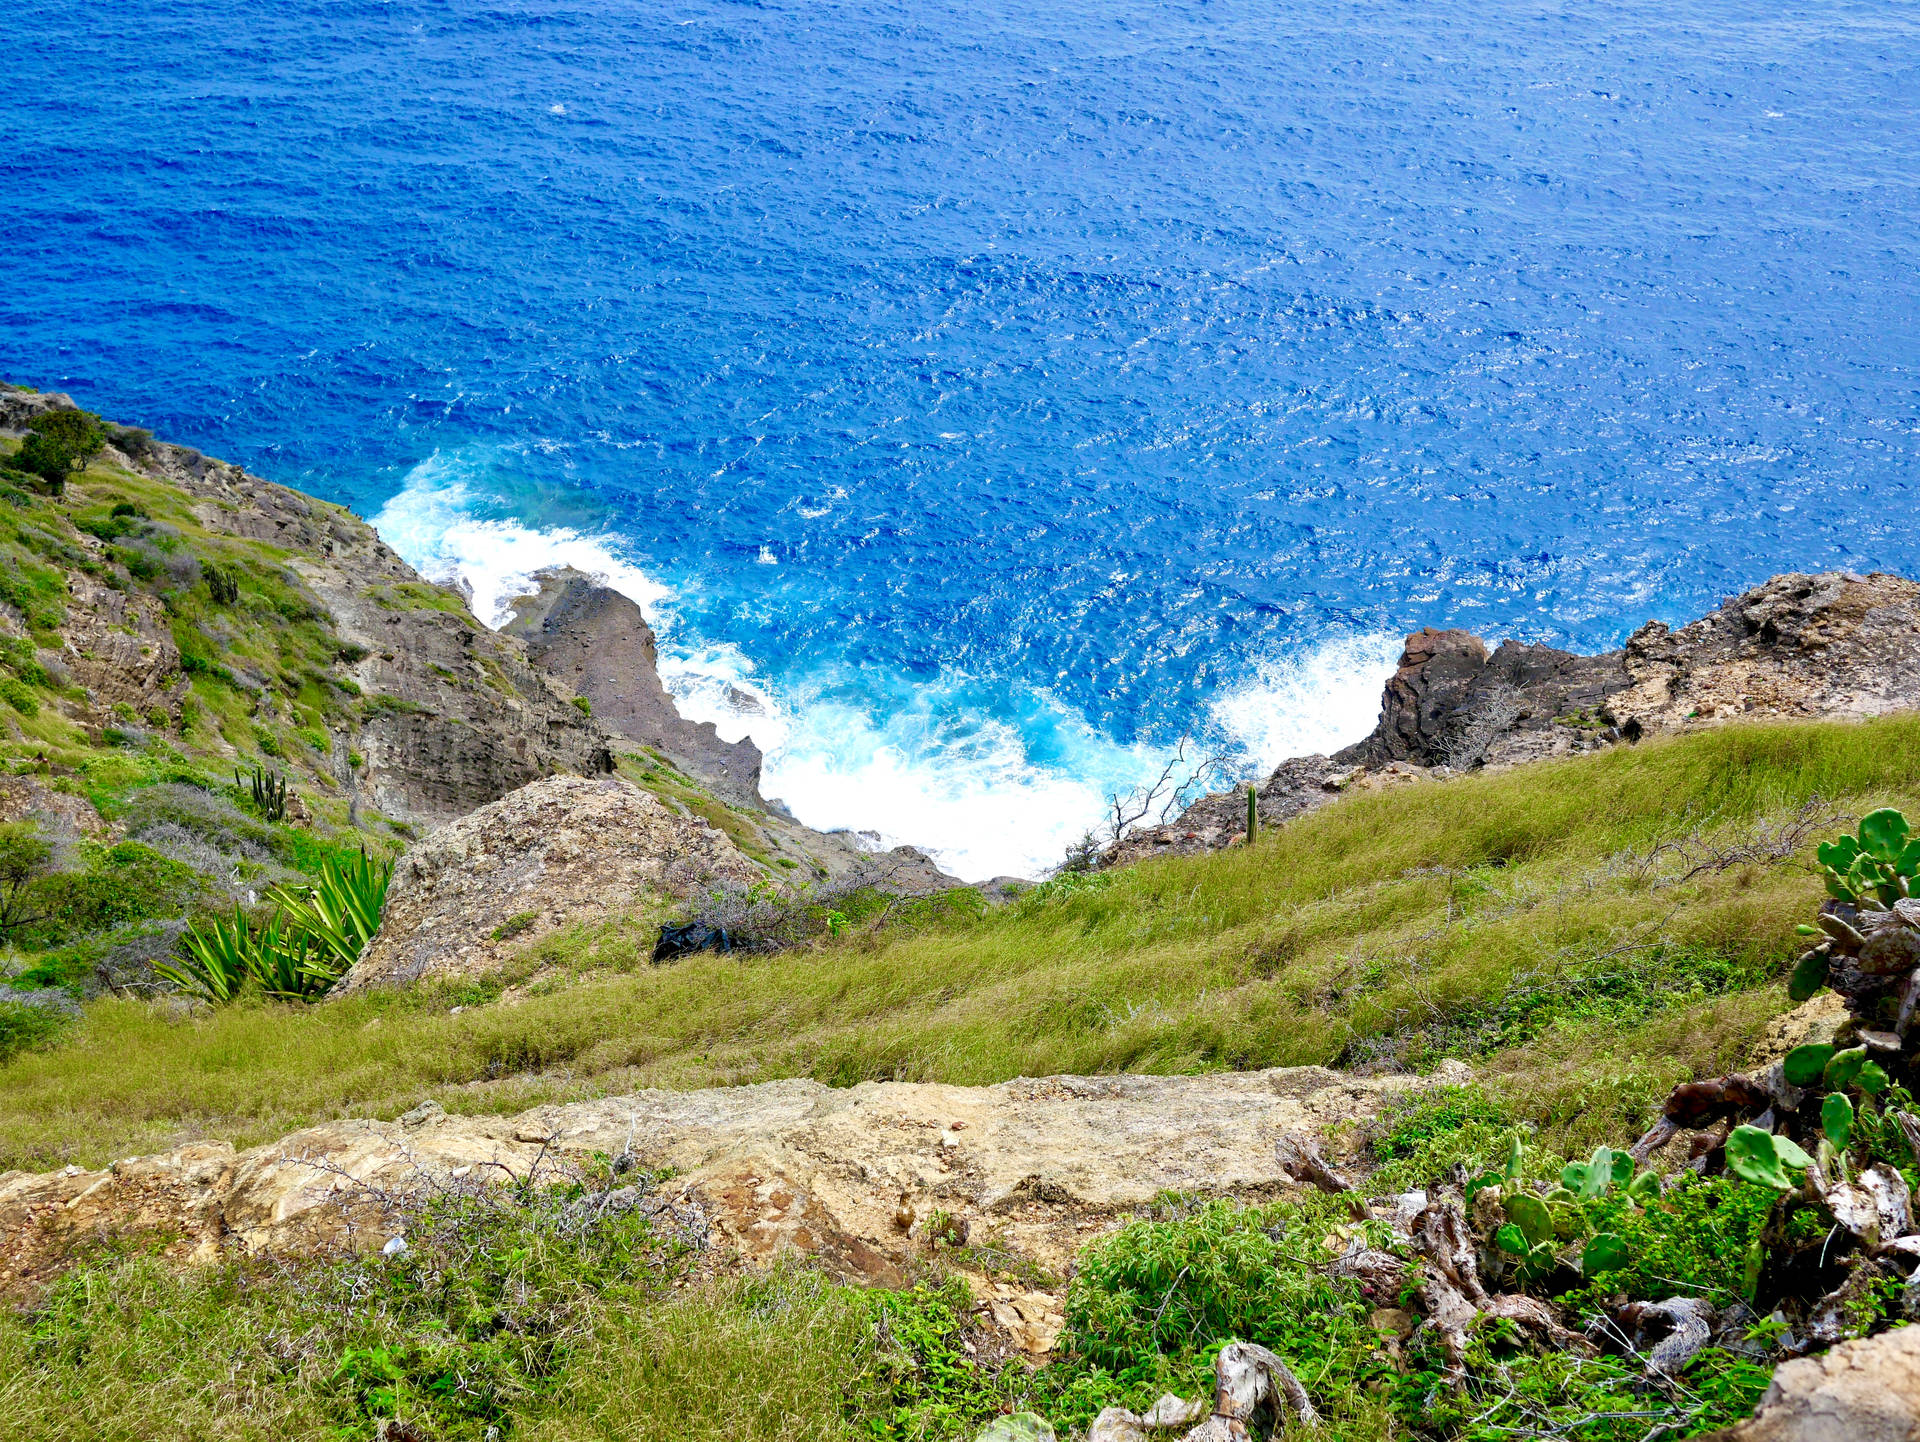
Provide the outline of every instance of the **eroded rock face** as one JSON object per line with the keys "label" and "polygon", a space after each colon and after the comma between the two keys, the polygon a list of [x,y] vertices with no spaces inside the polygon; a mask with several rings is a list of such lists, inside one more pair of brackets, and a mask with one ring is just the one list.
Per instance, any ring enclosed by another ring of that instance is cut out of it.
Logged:
{"label": "eroded rock face", "polygon": [[1920,1326],[1907,1326],[1864,1339],[1842,1343],[1821,1356],[1791,1360],[1779,1366],[1752,1419],[1712,1435],[1711,1442],[1910,1442],[1920,1435]]}
{"label": "eroded rock face", "polygon": [[[1298,758],[1282,763],[1259,788],[1260,823],[1274,826],[1321,805],[1343,790],[1564,756],[1739,718],[1858,719],[1920,707],[1920,584],[1893,575],[1831,572],[1779,575],[1678,630],[1650,621],[1619,650],[1591,656],[1507,640],[1490,653],[1481,639],[1465,631],[1422,630],[1409,637],[1395,673],[1385,685],[1379,722],[1368,738],[1331,756]],[[1151,855],[1215,850],[1245,837],[1244,790],[1205,796],[1169,825],[1141,831],[1111,853],[1108,864],[1131,862]]]}
{"label": "eroded rock face", "polygon": [[1676,631],[1653,621],[1630,637],[1621,661],[1631,683],[1609,701],[1622,720],[1636,719],[1649,729],[1668,729],[1744,715],[1857,719],[1920,706],[1920,584],[1891,574],[1783,574],[1722,605],[1717,611]]}
{"label": "eroded rock face", "polygon": [[515,617],[504,630],[524,642],[531,660],[590,701],[594,719],[615,735],[664,752],[726,799],[759,810],[766,806],[758,791],[762,754],[749,738],[733,744],[721,739],[713,722],[694,723],[683,718],[658,677],[656,639],[639,606],[626,596],[569,567],[538,575],[539,593],[514,602]]}
{"label": "eroded rock face", "polygon": [[653,795],[618,777],[553,776],[526,786],[427,835],[397,863],[378,933],[334,993],[481,973],[554,929],[619,913],[651,897],[684,896],[718,883],[751,884],[761,874],[727,837],[698,819],[677,815]]}
{"label": "eroded rock face", "polygon": [[[176,1255],[302,1250],[347,1239],[378,1247],[392,1231],[367,1186],[407,1191],[466,1167],[507,1166],[522,1176],[542,1152],[559,1161],[632,1149],[644,1166],[675,1168],[674,1192],[708,1212],[717,1243],[751,1263],[792,1251],[815,1256],[848,1280],[900,1284],[936,1209],[964,1228],[1057,1271],[1100,1229],[1167,1189],[1210,1195],[1270,1197],[1295,1188],[1275,1156],[1279,1135],[1373,1114],[1387,1097],[1427,1083],[1412,1077],[1357,1079],[1316,1067],[1190,1077],[1054,1077],[979,1088],[878,1082],[838,1090],[806,1079],[690,1092],[658,1091],[534,1110],[513,1118],[449,1116],[429,1105],[396,1122],[346,1121],[319,1126],[244,1152],[205,1143],[92,1171],[0,1176],[0,1269],[14,1288],[47,1276],[68,1240],[100,1231],[177,1230]],[[1051,1340],[1047,1300],[1010,1294],[1004,1300],[1038,1351]],[[1437,1080],[1460,1081],[1464,1067],[1444,1066]]]}
{"label": "eroded rock face", "polygon": [[360,751],[365,767],[340,779],[390,816],[427,824],[461,815],[543,775],[559,772],[602,774],[613,766],[605,735],[561,688],[530,664],[520,643],[479,625],[458,596],[427,584],[363,522],[346,512],[185,448],[155,443],[129,465],[176,485],[196,499],[195,517],[210,530],[270,543],[291,552],[289,566],[329,617],[347,655],[358,656],[349,673],[368,699],[363,721],[341,748]]}

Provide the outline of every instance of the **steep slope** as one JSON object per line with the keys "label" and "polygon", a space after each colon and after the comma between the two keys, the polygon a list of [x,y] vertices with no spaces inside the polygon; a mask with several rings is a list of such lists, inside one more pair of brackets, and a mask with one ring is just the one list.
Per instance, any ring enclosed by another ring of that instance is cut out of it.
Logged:
{"label": "steep slope", "polygon": [[[70,617],[61,628],[63,662],[87,695],[56,698],[56,707],[95,727],[124,707],[145,721],[161,711],[190,747],[244,760],[260,757],[295,766],[325,790],[337,789],[405,822],[448,820],[552,771],[605,772],[613,767],[605,736],[559,686],[529,663],[520,644],[481,627],[458,595],[425,583],[361,519],[183,447],[142,440],[132,455],[112,445],[58,497],[31,500],[33,518],[75,526],[74,551],[60,578],[70,598]],[[66,396],[0,391],[0,436],[17,435],[34,413],[72,404]],[[30,619],[11,603],[7,619],[24,631]]]}

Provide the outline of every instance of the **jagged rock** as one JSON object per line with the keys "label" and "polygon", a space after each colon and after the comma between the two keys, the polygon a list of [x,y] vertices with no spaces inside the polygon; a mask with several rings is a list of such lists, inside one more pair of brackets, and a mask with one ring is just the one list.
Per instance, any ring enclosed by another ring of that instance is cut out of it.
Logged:
{"label": "jagged rock", "polygon": [[74,681],[86,689],[88,718],[97,726],[124,725],[113,708],[127,705],[144,721],[157,712],[165,725],[175,724],[188,686],[162,604],[156,597],[111,589],[78,570],[68,573],[69,603],[61,631],[65,644],[60,656]]}
{"label": "jagged rock", "polygon": [[362,957],[333,992],[476,974],[559,927],[616,914],[650,897],[683,896],[719,883],[752,884],[761,874],[724,835],[703,822],[671,812],[658,798],[618,777],[555,776],[533,783],[433,832],[406,852],[396,867],[379,929]]}
{"label": "jagged rock", "polygon": [[[1589,656],[1508,640],[1489,654],[1484,641],[1465,631],[1424,629],[1408,638],[1372,735],[1330,757],[1312,756],[1284,761],[1259,787],[1259,823],[1271,827],[1324,804],[1341,791],[1551,758],[1742,717],[1857,719],[1920,707],[1920,584],[1889,574],[1827,573],[1779,575],[1676,631],[1657,621],[1641,627],[1620,650]],[[1244,838],[1244,789],[1203,796],[1171,824],[1144,829],[1109,850],[1102,864],[1126,864],[1155,855],[1216,850]]]}
{"label": "jagged rock", "polygon": [[179,447],[155,443],[142,455],[137,468],[180,487],[196,500],[195,517],[209,530],[273,544],[290,552],[289,566],[329,618],[346,654],[357,656],[349,673],[367,699],[361,724],[339,749],[360,751],[365,765],[341,778],[388,815],[429,824],[459,816],[549,773],[601,774],[613,768],[605,734],[560,687],[529,663],[521,643],[487,629],[467,611],[463,597],[428,584],[362,521],[345,511]]}
{"label": "jagged rock", "polygon": [[[755,1264],[798,1250],[849,1280],[900,1286],[924,1246],[898,1227],[903,1208],[993,1230],[996,1246],[1059,1273],[1087,1241],[1166,1190],[1214,1196],[1271,1197],[1294,1189],[1270,1148],[1274,1134],[1373,1116],[1388,1099],[1432,1083],[1409,1077],[1359,1079],[1314,1067],[1198,1076],[1049,1077],[973,1087],[885,1082],[835,1089],[807,1079],[686,1092],[656,1091],[537,1109],[514,1117],[443,1115],[418,1107],[400,1121],[332,1121],[243,1153],[216,1142],[119,1162],[103,1170],[0,1175],[0,1287],[22,1288],[58,1269],[75,1239],[110,1232],[175,1234],[172,1256],[296,1251],[343,1241],[375,1249],[396,1233],[381,1196],[462,1174],[523,1175],[544,1152],[547,1165],[621,1153],[630,1144],[640,1167],[674,1170],[673,1196],[707,1212],[717,1246]],[[1022,1325],[1057,1327],[1058,1302],[1008,1295]]]}
{"label": "jagged rock", "polygon": [[1780,1365],[1751,1419],[1715,1433],[1701,1442],[1910,1442],[1920,1435],[1920,1327],[1907,1326],[1867,1338],[1842,1343],[1819,1357],[1793,1359]]}
{"label": "jagged rock", "polygon": [[1727,602],[1711,614],[1675,631],[1655,621],[1636,632],[1623,652],[1623,666],[1632,684],[1610,702],[1619,716],[1635,718],[1650,730],[1739,716],[1804,716],[1831,719],[1868,717],[1920,704],[1920,584],[1891,574],[1784,573]]}
{"label": "jagged rock", "polygon": [[514,601],[514,617],[504,631],[523,640],[530,659],[591,703],[593,718],[615,735],[661,751],[728,800],[758,809],[767,808],[758,791],[762,757],[750,738],[734,744],[720,739],[712,722],[693,723],[683,718],[658,677],[656,639],[639,606],[626,596],[569,567],[537,575],[538,593]]}
{"label": "jagged rock", "polygon": [[70,395],[64,393],[15,390],[0,387],[0,432],[17,436],[25,431],[33,417],[48,411],[78,408]]}

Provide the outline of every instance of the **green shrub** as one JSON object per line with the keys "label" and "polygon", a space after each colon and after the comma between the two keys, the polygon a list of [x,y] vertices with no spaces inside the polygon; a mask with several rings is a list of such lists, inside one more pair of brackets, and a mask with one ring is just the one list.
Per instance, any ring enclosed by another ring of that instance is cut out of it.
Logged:
{"label": "green shrub", "polygon": [[13,677],[0,677],[0,696],[16,711],[28,717],[36,716],[40,708],[38,699],[25,683]]}
{"label": "green shrub", "polygon": [[125,841],[108,848],[87,842],[79,849],[87,864],[82,871],[44,876],[33,885],[28,900],[36,919],[18,929],[18,940],[36,947],[52,947],[134,921],[179,916],[202,894],[208,879],[191,867],[172,860],[140,842]]}
{"label": "green shrub", "polygon": [[68,589],[64,575],[57,570],[20,559],[14,559],[0,569],[0,599],[20,614],[30,629],[38,633],[52,632],[64,619]]}
{"label": "green shrub", "polygon": [[[102,1249],[62,1277],[30,1312],[0,1312],[0,1367],[10,1436],[44,1438],[367,1438],[382,1418],[398,1417],[437,1442],[479,1442],[503,1432],[522,1438],[583,1349],[597,1344],[597,1323],[652,1300],[685,1272],[692,1240],[666,1217],[656,1221],[628,1202],[606,1205],[585,1178],[550,1187],[473,1186],[410,1202],[383,1225],[408,1243],[401,1253],[270,1263],[235,1261],[182,1272],[157,1258]],[[845,1357],[829,1351],[814,1363],[823,1377],[838,1379]],[[775,1417],[790,1399],[776,1395],[763,1408]],[[619,1180],[647,1189],[650,1177],[631,1172]],[[732,1365],[757,1369],[760,1359],[743,1352]]]}
{"label": "green shrub", "polygon": [[114,546],[109,548],[109,558],[124,567],[133,578],[142,582],[152,582],[162,574],[162,566],[158,559],[140,546]]}
{"label": "green shrub", "polygon": [[7,999],[4,990],[0,990],[0,1064],[7,1062],[18,1053],[44,1044],[59,1034],[72,1018],[60,1009]]}
{"label": "green shrub", "polygon": [[29,420],[29,433],[11,460],[13,468],[39,476],[57,494],[63,491],[69,475],[84,468],[105,443],[106,434],[97,416],[77,409],[58,409],[39,413]]}
{"label": "green shrub", "polygon": [[491,931],[491,938],[497,941],[510,940],[525,933],[538,918],[539,913],[535,911],[523,911],[510,917]]}
{"label": "green shrub", "polygon": [[240,595],[238,573],[232,566],[202,558],[200,563],[201,575],[208,591],[210,600],[217,605],[230,607],[238,601]]}
{"label": "green shrub", "polygon": [[1251,1207],[1220,1200],[1189,1207],[1175,1201],[1163,1207],[1161,1219],[1135,1221],[1084,1251],[1068,1295],[1066,1313],[1075,1351],[1094,1364],[1123,1376],[1156,1356],[1192,1354],[1213,1342],[1236,1337],[1261,1343],[1316,1371],[1338,1357],[1345,1366],[1362,1367],[1370,1338],[1365,1328],[1366,1308],[1355,1289],[1331,1283],[1314,1268],[1287,1264],[1282,1238],[1295,1237],[1295,1246],[1317,1242],[1328,1223],[1328,1209],[1316,1204]]}

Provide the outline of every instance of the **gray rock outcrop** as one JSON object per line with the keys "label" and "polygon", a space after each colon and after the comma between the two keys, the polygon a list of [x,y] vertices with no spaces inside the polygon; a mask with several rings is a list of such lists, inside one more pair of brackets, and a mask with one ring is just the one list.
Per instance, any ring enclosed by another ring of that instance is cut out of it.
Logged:
{"label": "gray rock outcrop", "polygon": [[593,718],[613,735],[661,751],[723,798],[762,811],[766,806],[758,790],[763,755],[749,737],[733,744],[721,739],[713,722],[692,722],[682,717],[659,677],[656,638],[639,606],[625,595],[576,570],[565,568],[538,575],[539,592],[514,601],[514,617],[503,630],[524,642],[530,660],[590,702]]}
{"label": "gray rock outcrop", "polygon": [[337,996],[377,986],[464,977],[485,971],[552,931],[624,913],[648,902],[686,896],[716,884],[751,885],[761,874],[724,835],[702,821],[675,813],[651,794],[620,778],[562,776],[537,781],[436,830],[409,849],[396,866],[378,931],[357,963],[333,990]]}
{"label": "gray rock outcrop", "polygon": [[[1490,651],[1482,639],[1466,631],[1425,629],[1408,637],[1396,671],[1385,685],[1379,720],[1369,737],[1333,755],[1286,760],[1257,787],[1260,825],[1278,825],[1354,789],[1377,789],[1431,776],[1554,758],[1736,719],[1859,719],[1920,707],[1920,584],[1891,574],[1780,574],[1680,629],[1649,621],[1618,650],[1590,656],[1510,640]],[[1216,849],[1245,838],[1244,789],[1204,796],[1167,825],[1139,830],[1108,851],[1106,865]]]}
{"label": "gray rock outcrop", "polygon": [[462,597],[423,580],[370,527],[346,511],[173,446],[155,446],[142,459],[142,467],[195,496],[197,517],[208,529],[275,544],[290,553],[290,566],[330,617],[363,698],[363,721],[347,743],[365,756],[364,771],[343,779],[361,786],[371,802],[389,815],[428,824],[457,817],[545,775],[560,772],[600,774],[613,768],[606,736],[560,687],[530,663],[520,642],[487,629],[470,614]]}

